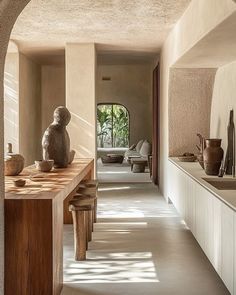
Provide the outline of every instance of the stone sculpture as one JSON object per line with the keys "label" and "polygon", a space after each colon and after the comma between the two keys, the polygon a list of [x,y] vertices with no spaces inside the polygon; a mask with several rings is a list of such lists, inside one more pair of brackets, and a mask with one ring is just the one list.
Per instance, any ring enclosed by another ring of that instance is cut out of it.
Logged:
{"label": "stone sculpture", "polygon": [[69,123],[71,119],[71,115],[69,111],[66,107],[60,106],[55,109],[54,114],[54,120],[46,130],[43,136],[42,142],[43,152],[43,160],[54,160],[54,167],[59,168],[66,168],[71,161],[70,146],[70,141],[68,133],[66,127]]}
{"label": "stone sculpture", "polygon": [[225,160],[225,173],[228,175],[235,175],[235,135],[234,116],[234,111],[232,110],[231,109],[230,114],[229,123],[227,129],[228,143],[226,155]]}

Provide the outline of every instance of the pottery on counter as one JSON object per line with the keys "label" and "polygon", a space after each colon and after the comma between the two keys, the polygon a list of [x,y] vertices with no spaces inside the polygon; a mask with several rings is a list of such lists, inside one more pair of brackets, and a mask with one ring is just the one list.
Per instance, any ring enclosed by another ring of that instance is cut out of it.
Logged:
{"label": "pottery on counter", "polygon": [[201,167],[204,169],[204,163],[203,156],[203,152],[206,146],[205,138],[200,134],[198,132],[197,136],[199,137],[200,144],[195,146],[197,147],[197,148],[199,152],[197,156],[197,159]]}
{"label": "pottery on counter", "polygon": [[230,175],[235,175],[235,133],[234,116],[234,112],[232,109],[230,112],[229,121],[227,129],[227,137],[228,141],[226,153],[224,166],[225,174]]}
{"label": "pottery on counter", "polygon": [[182,162],[195,162],[197,158],[194,154],[190,153],[187,152],[180,156],[178,156],[179,161]]}
{"label": "pottery on counter", "polygon": [[206,139],[206,147],[203,153],[204,164],[204,168],[207,175],[218,175],[220,170],[221,164],[223,157],[223,150],[221,147],[221,139]]}
{"label": "pottery on counter", "polygon": [[40,161],[35,161],[35,165],[37,170],[43,172],[50,172],[52,169],[54,164],[54,160],[38,160]]}
{"label": "pottery on counter", "polygon": [[7,154],[5,158],[5,175],[8,176],[15,176],[19,175],[22,171],[24,167],[24,158],[22,155],[13,153],[12,149],[12,145],[13,144],[9,143],[7,145]]}

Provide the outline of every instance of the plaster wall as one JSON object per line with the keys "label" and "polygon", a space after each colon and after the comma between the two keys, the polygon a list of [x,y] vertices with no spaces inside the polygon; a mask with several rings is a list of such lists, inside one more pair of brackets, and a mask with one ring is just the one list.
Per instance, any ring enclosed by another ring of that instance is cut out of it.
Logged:
{"label": "plaster wall", "polygon": [[0,58],[0,295],[4,295],[4,211],[3,207],[4,203],[4,176],[3,169],[4,165],[3,161],[4,157],[4,109],[3,104],[4,90],[3,92],[4,70],[5,58],[7,50],[10,34],[13,25],[17,17],[25,6],[30,0],[2,0],[0,3]]}
{"label": "plaster wall", "polygon": [[75,150],[77,157],[92,158],[96,158],[96,102],[95,91],[96,83],[95,79],[96,71],[96,52],[94,44],[66,44],[66,105],[71,113],[72,118],[68,128],[71,141],[71,148]]}
{"label": "plaster wall", "polygon": [[26,166],[34,163],[34,161],[41,158],[41,70],[40,66],[35,63],[24,55],[20,53],[19,58],[19,96],[20,100],[19,115],[19,122],[20,126],[19,133],[19,140],[20,152],[25,158],[25,164]]}
{"label": "plaster wall", "polygon": [[176,69],[172,68],[170,72],[169,97],[169,155],[174,156],[182,154],[185,152],[197,153],[196,144],[198,140],[195,134],[199,133],[208,138],[210,134],[210,119],[212,95],[216,70],[217,69]]}
{"label": "plaster wall", "polygon": [[6,58],[4,74],[4,148],[6,149],[7,143],[12,143],[14,152],[19,152],[19,52],[13,53],[7,53]]}
{"label": "plaster wall", "polygon": [[53,113],[56,107],[60,106],[65,106],[65,65],[43,65],[41,68],[41,104],[42,126],[42,134],[53,120]]}
{"label": "plaster wall", "polygon": [[232,108],[234,111],[234,118],[235,124],[236,112],[236,82],[235,84],[236,78],[236,61],[234,62],[219,68],[216,73],[215,82],[213,92],[212,104],[211,121],[210,133],[211,137],[215,138],[222,138],[222,147],[226,152],[227,144],[227,127],[229,120],[229,113]]}
{"label": "plaster wall", "polygon": [[[119,103],[125,106],[128,110],[130,114],[130,145],[137,142],[141,139],[147,139],[151,141],[152,119],[152,98],[152,70],[151,65],[144,64],[120,65],[98,65],[97,78],[97,103]],[[102,77],[110,77],[111,80],[103,82]]]}
{"label": "plaster wall", "polygon": [[[160,145],[160,164],[159,168],[160,172],[160,188],[165,198],[168,199],[168,188],[169,182],[168,167],[169,145],[168,141],[169,137],[168,109],[169,101],[169,90],[170,68],[176,63],[179,58],[191,48],[201,39],[215,27],[225,19],[231,15],[236,9],[236,4],[231,0],[221,1],[223,0],[193,0],[183,15],[170,33],[162,48],[160,58],[160,136],[161,140]],[[188,131],[191,133],[194,131],[190,130]]]}

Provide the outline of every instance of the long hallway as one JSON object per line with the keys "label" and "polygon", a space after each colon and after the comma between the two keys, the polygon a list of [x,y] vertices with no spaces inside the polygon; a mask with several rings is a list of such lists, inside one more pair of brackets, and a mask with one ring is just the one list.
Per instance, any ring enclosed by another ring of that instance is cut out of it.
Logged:
{"label": "long hallway", "polygon": [[65,227],[64,244],[64,284],[63,295],[153,295],[159,294],[164,295],[170,294],[179,295],[221,295],[229,293],[192,235],[178,215],[173,206],[166,203],[151,183],[115,183],[99,185],[98,221],[93,234],[93,240],[90,244],[86,262],[75,262],[73,255],[73,234],[71,225]]}

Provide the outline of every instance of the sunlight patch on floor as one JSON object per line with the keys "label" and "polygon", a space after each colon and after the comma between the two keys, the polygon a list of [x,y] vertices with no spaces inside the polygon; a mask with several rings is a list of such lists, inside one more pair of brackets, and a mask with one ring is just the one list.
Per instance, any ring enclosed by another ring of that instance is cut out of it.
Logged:
{"label": "sunlight patch on floor", "polygon": [[151,259],[151,253],[138,253],[110,253],[110,260],[107,259],[107,256],[104,261],[102,258],[90,259],[85,262],[81,262],[77,263],[72,259],[67,259],[67,264],[66,271],[64,274],[64,282],[67,283],[112,283],[110,282],[116,283],[159,282],[156,273],[154,264]]}

